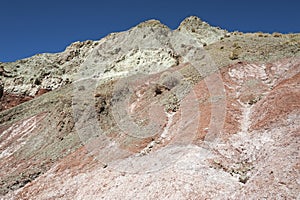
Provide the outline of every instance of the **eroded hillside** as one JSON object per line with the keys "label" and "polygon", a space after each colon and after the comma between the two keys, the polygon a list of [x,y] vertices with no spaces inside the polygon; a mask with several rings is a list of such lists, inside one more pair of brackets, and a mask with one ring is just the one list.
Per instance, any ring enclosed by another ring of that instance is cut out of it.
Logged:
{"label": "eroded hillside", "polygon": [[72,43],[63,53],[38,55],[11,63],[0,63],[0,73],[3,90],[1,97],[0,128],[0,194],[3,199],[203,199],[299,199],[299,189],[300,79],[300,34],[278,34],[228,32],[217,27],[212,27],[196,17],[189,17],[183,21],[175,31],[155,20],[146,21],[127,31],[111,34],[101,40]]}

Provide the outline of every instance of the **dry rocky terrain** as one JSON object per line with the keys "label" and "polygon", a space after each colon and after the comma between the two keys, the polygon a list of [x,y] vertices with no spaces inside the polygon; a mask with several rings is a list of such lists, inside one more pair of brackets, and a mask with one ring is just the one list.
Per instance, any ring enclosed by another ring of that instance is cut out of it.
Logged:
{"label": "dry rocky terrain", "polygon": [[113,33],[98,41],[75,42],[60,53],[39,55],[9,63],[0,63],[0,199],[300,199],[300,139],[300,34],[227,32],[218,27],[213,27],[193,16],[184,20],[175,31],[155,20],[149,20],[123,32]]}

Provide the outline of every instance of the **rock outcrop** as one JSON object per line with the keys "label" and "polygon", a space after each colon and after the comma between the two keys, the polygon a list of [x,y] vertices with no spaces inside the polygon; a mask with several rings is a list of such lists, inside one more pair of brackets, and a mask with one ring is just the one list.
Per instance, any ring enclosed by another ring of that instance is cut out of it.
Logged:
{"label": "rock outcrop", "polygon": [[0,74],[2,82],[0,116],[0,199],[195,199],[295,199],[299,198],[300,70],[300,34],[232,33],[210,25],[193,16],[184,20],[176,30],[171,30],[157,20],[146,21],[127,31],[111,34],[98,41],[74,42],[63,53],[38,55],[11,63],[1,63]]}
{"label": "rock outcrop", "polygon": [[220,29],[222,28],[217,27],[213,27],[208,24],[197,17],[196,16],[192,16],[187,18],[180,24],[180,25],[177,30],[183,32],[190,34],[194,37],[195,37],[205,46],[213,43],[224,38],[225,37],[229,37],[230,33],[229,33],[225,30]]}

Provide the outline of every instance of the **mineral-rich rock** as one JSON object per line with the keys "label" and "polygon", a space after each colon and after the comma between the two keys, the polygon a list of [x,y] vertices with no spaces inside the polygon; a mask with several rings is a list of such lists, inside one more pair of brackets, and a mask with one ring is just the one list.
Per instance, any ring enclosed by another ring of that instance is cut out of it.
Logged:
{"label": "mineral-rich rock", "polygon": [[1,89],[0,136],[0,199],[298,199],[299,195],[300,77],[300,34],[231,33],[210,25],[193,16],[184,20],[175,31],[156,20],[145,21],[127,31],[111,34],[98,41],[74,42],[64,52],[53,54],[41,54],[11,63],[1,63],[0,75],[5,87]]}

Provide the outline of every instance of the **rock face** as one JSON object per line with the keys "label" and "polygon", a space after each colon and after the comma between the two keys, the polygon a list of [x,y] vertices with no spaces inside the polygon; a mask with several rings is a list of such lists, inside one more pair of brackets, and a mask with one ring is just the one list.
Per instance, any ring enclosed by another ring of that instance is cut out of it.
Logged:
{"label": "rock face", "polygon": [[178,28],[178,30],[192,35],[192,36],[197,38],[199,42],[200,42],[204,45],[212,44],[213,43],[225,37],[228,37],[229,35],[228,31],[223,30],[218,27],[213,27],[208,24],[197,17],[196,16],[192,16],[187,18],[182,22]]}
{"label": "rock face", "polygon": [[0,123],[0,199],[195,199],[299,199],[299,186],[300,82],[300,34],[231,33],[209,25],[196,17],[189,17],[183,21],[177,29],[173,31],[156,20],[146,21],[127,31],[111,34],[101,40],[72,43],[63,53],[38,55],[11,63],[1,63],[0,73],[2,84]]}

